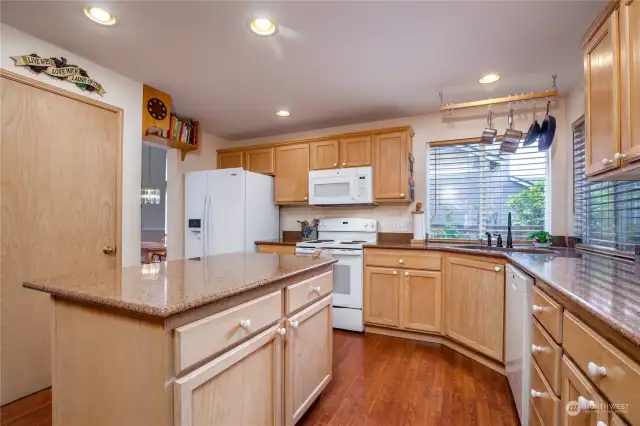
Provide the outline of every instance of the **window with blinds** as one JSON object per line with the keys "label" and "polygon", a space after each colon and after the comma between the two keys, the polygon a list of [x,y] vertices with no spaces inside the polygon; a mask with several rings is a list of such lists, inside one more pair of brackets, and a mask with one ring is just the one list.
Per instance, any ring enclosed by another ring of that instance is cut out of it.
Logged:
{"label": "window with blinds", "polygon": [[585,141],[585,124],[583,120],[576,123],[573,128],[574,152],[574,230],[581,239],[583,244],[605,247],[625,251],[633,251],[635,245],[640,243],[640,181],[589,182],[586,176]]}
{"label": "window with blinds", "polygon": [[428,188],[430,224],[429,238],[439,238],[475,240],[485,237],[486,232],[492,233],[494,240],[500,234],[506,243],[508,213],[512,212],[512,234],[514,240],[525,240],[534,231],[546,230],[547,204],[547,175],[548,161],[546,152],[539,152],[536,144],[526,147],[521,144],[515,154],[499,153],[500,142],[489,145],[480,143],[430,147],[429,152],[429,183]]}

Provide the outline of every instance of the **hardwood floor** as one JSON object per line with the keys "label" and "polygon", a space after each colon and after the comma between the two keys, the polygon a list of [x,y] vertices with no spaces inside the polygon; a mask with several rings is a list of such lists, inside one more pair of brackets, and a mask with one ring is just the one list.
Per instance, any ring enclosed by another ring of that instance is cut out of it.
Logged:
{"label": "hardwood floor", "polygon": [[[505,377],[448,348],[415,341],[371,334],[362,335],[354,333],[334,331],[334,376],[332,382],[296,426],[378,426],[402,426],[417,425],[424,426],[519,425],[516,409]],[[51,426],[51,390],[47,389],[0,408],[0,426]]]}

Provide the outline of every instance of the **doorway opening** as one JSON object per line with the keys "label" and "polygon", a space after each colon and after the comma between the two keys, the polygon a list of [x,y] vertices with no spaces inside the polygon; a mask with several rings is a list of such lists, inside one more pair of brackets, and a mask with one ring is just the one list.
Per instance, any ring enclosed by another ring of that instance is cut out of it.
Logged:
{"label": "doorway opening", "polygon": [[142,149],[141,182],[141,263],[152,263],[166,260],[167,201],[167,151],[162,149],[143,144]]}

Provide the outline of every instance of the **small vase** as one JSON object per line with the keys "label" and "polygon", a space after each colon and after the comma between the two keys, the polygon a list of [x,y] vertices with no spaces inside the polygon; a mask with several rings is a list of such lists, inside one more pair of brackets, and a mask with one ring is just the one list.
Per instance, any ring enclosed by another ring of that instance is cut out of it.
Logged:
{"label": "small vase", "polygon": [[542,243],[537,241],[533,241],[533,246],[537,248],[548,248],[553,244],[549,241]]}

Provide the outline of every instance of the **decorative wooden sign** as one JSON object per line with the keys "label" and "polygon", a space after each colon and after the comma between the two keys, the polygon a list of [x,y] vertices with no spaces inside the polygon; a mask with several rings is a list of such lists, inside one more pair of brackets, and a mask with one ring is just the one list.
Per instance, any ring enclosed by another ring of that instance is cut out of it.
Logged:
{"label": "decorative wooden sign", "polygon": [[105,91],[101,84],[90,78],[86,71],[76,65],[68,64],[66,58],[62,57],[58,58],[54,57],[48,58],[43,58],[35,54],[20,56],[14,56],[10,57],[14,62],[15,66],[26,66],[32,71],[38,74],[44,73],[54,78],[61,80],[66,80],[74,84],[81,89],[90,92],[95,92],[102,96],[104,95]]}

